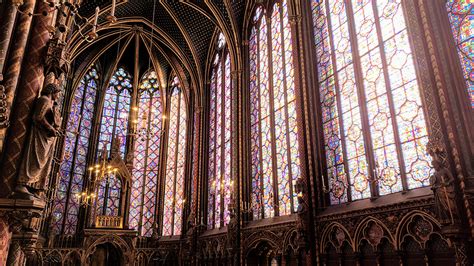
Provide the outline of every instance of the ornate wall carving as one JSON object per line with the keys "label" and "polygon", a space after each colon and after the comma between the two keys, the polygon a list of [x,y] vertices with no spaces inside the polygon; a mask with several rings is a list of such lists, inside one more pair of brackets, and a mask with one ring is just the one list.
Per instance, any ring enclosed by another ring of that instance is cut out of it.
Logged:
{"label": "ornate wall carving", "polygon": [[0,265],[5,265],[7,260],[8,253],[11,236],[11,233],[9,232],[8,225],[3,219],[0,219]]}

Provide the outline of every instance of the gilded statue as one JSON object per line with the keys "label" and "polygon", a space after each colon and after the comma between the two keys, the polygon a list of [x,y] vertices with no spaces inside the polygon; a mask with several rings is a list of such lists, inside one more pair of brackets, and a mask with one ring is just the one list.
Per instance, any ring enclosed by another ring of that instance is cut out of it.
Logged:
{"label": "gilded statue", "polygon": [[435,157],[432,162],[432,165],[435,171],[435,173],[431,176],[430,181],[434,195],[435,205],[436,211],[442,224],[446,225],[450,224],[454,224],[459,220],[457,205],[455,197],[454,177],[448,169],[444,167],[441,161],[438,157]]}
{"label": "gilded statue", "polygon": [[32,118],[32,126],[29,136],[27,140],[25,154],[20,166],[19,175],[14,195],[31,199],[41,199],[41,194],[47,185],[52,161],[56,137],[60,135],[60,127],[61,121],[60,108],[57,102],[61,91],[57,85],[53,84],[48,84],[41,92],[41,96],[35,100],[34,111]]}

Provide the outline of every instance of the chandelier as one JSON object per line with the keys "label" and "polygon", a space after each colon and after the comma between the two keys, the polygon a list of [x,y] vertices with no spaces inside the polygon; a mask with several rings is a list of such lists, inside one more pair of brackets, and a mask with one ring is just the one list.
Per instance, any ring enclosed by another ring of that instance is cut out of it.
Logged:
{"label": "chandelier", "polygon": [[[100,9],[98,5],[95,9],[95,13],[94,18],[92,23],[90,22],[84,17],[79,14],[79,4],[74,3],[74,0],[43,0],[48,4],[49,8],[41,13],[34,13],[26,12],[22,11],[20,7],[24,4],[24,0],[12,0],[13,5],[14,5],[19,13],[24,14],[30,16],[47,16],[57,10],[58,14],[62,14],[64,17],[67,14],[66,9],[71,14],[74,25],[80,28],[82,27],[89,26],[93,29],[86,36],[80,30],[78,31],[82,38],[87,41],[91,42],[98,37],[97,30],[99,29],[98,24],[98,20]],[[67,28],[65,24],[59,23],[61,24],[50,25],[49,28],[50,33],[58,32],[63,33],[67,31]],[[112,4],[110,14],[106,18],[110,24],[116,23],[117,19],[115,16],[116,0],[112,0]],[[107,25],[101,27],[107,27]]]}
{"label": "chandelier", "polygon": [[108,163],[106,154],[106,148],[105,150],[106,145],[104,145],[104,149],[101,157],[99,162],[93,165],[88,168],[88,180],[91,184],[85,188],[86,189],[81,192],[75,195],[80,201],[81,205],[85,205],[90,206],[94,200],[98,196],[94,192],[97,183],[101,181],[111,175],[116,175],[118,168],[113,166],[112,164]]}

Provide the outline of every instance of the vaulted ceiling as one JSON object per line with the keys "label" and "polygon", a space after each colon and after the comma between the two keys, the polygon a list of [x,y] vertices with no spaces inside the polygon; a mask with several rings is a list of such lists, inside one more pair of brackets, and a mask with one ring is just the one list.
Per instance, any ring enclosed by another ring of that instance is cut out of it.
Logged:
{"label": "vaulted ceiling", "polygon": [[69,48],[76,69],[81,71],[89,65],[100,56],[118,50],[120,45],[125,43],[129,35],[139,34],[142,42],[153,55],[157,62],[154,67],[159,67],[165,77],[173,69],[194,88],[203,85],[206,61],[209,55],[211,44],[218,32],[223,31],[227,37],[236,40],[240,39],[244,10],[251,1],[237,0],[176,1],[150,0],[133,0],[117,1],[115,15],[119,20],[111,25],[106,18],[110,14],[111,1],[101,1],[84,1],[79,8],[79,14],[92,22],[96,6],[100,7],[99,25],[98,30],[99,38],[90,43],[81,38],[81,34],[85,35],[92,29],[80,20],[74,31],[68,36]]}

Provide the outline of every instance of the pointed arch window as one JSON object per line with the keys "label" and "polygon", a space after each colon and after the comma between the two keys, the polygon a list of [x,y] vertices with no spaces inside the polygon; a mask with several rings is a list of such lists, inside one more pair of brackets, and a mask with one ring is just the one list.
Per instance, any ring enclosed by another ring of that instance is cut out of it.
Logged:
{"label": "pointed arch window", "polygon": [[96,99],[97,87],[99,76],[96,66],[92,65],[88,71],[82,79],[73,96],[66,126],[66,132],[64,152],[64,158],[59,171],[60,179],[55,198],[52,219],[52,230],[58,234],[74,234],[77,226],[77,218],[80,206],[79,199],[74,196],[82,191],[83,183],[83,178],[86,171],[86,158],[88,151],[94,111],[94,106]]}
{"label": "pointed arch window", "polygon": [[319,87],[326,158],[326,177],[328,177],[330,202],[334,204],[387,194],[428,185],[430,173],[430,161],[425,148],[427,141],[427,127],[424,116],[417,77],[401,0],[313,0],[313,19],[318,68]]}
{"label": "pointed arch window", "polygon": [[171,86],[169,102],[169,117],[168,140],[166,163],[166,170],[164,194],[163,220],[162,233],[164,236],[181,235],[183,208],[185,202],[184,195],[185,157],[186,147],[187,111],[184,95],[177,76],[174,76]]}
{"label": "pointed arch window", "polygon": [[231,124],[232,120],[231,99],[230,60],[229,54],[225,46],[225,39],[222,32],[218,38],[217,49],[211,72],[210,95],[210,131],[209,154],[209,175],[208,186],[209,190],[208,197],[208,228],[218,228],[225,225],[229,222],[230,216],[228,207],[230,203],[232,182],[231,177]]}
{"label": "pointed arch window", "polygon": [[451,26],[463,72],[465,79],[468,92],[470,96],[471,106],[474,109],[474,50],[473,46],[474,38],[474,2],[467,0],[448,0],[446,5]]}
{"label": "pointed arch window", "polygon": [[134,165],[132,173],[133,177],[130,205],[129,220],[129,226],[138,231],[140,235],[150,236],[152,232],[152,226],[155,221],[156,211],[158,172],[160,168],[159,162],[160,150],[160,142],[162,134],[162,101],[160,87],[155,70],[150,70],[142,77],[139,88],[138,103],[137,132],[134,150]]}
{"label": "pointed arch window", "polygon": [[249,43],[250,83],[251,115],[252,204],[254,219],[258,219],[291,214],[297,207],[296,194],[294,190],[294,185],[300,174],[300,161],[298,149],[294,76],[293,53],[293,45],[286,1],[279,1],[274,4],[271,13],[259,6],[254,14]]}
{"label": "pointed arch window", "polygon": [[130,108],[132,84],[131,83],[131,76],[123,67],[119,67],[112,77],[110,81],[104,97],[101,122],[97,156],[104,146],[105,145],[108,151],[110,151],[112,140],[118,138],[120,141],[120,151],[123,157],[125,155],[126,141]]}

